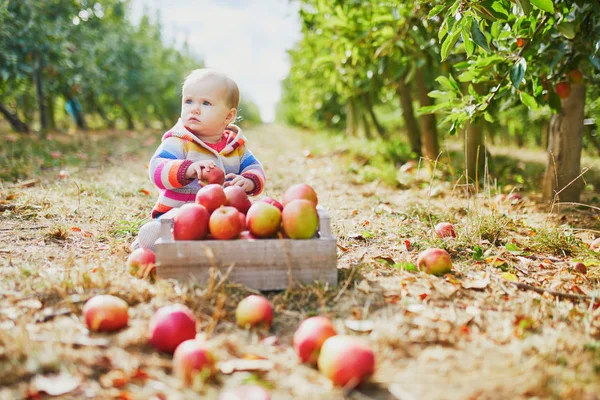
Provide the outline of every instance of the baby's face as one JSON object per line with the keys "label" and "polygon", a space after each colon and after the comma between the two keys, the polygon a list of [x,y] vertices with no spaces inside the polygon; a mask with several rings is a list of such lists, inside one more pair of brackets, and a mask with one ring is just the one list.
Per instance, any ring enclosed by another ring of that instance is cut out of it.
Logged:
{"label": "baby's face", "polygon": [[225,127],[232,121],[235,116],[235,108],[230,107],[227,103],[227,90],[224,84],[220,79],[213,77],[201,77],[189,82],[184,83],[182,98],[181,120],[187,129],[202,139],[218,141]]}

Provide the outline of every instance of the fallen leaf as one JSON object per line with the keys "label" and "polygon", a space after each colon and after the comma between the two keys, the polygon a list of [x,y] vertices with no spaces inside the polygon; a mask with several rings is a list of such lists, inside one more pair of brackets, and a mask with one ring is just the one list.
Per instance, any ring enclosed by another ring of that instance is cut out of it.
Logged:
{"label": "fallen leaf", "polygon": [[31,384],[33,389],[39,392],[43,392],[51,396],[59,396],[71,392],[79,387],[81,380],[65,372],[55,375],[43,376],[45,375],[37,375],[32,379]]}
{"label": "fallen leaf", "polygon": [[518,277],[514,274],[508,272],[504,272],[499,275],[506,280],[514,282],[518,282]]}
{"label": "fallen leaf", "polygon": [[256,371],[268,371],[274,368],[274,362],[270,360],[255,360],[235,359],[226,361],[220,362],[217,366],[221,373],[228,375],[236,372],[247,371],[245,372]]}
{"label": "fallen leaf", "polygon": [[374,322],[370,320],[346,320],[345,322],[345,326],[349,329],[356,332],[367,333],[372,331],[374,327]]}
{"label": "fallen leaf", "polygon": [[76,232],[80,232],[82,231],[81,228],[77,227],[73,227],[72,226],[71,231]]}
{"label": "fallen leaf", "polygon": [[139,190],[139,193],[141,193],[147,196],[150,195],[150,191],[146,190],[148,189],[143,189],[143,188]]}
{"label": "fallen leaf", "polygon": [[373,259],[378,262],[384,263],[390,266],[395,264],[395,262],[391,257],[383,256],[377,256],[373,257]]}
{"label": "fallen leaf", "polygon": [[496,256],[491,256],[493,257],[488,257],[485,259],[485,263],[489,265],[491,265],[495,267],[500,267],[506,265],[507,261],[501,258]]}
{"label": "fallen leaf", "polygon": [[121,388],[129,383],[130,377],[122,370],[113,370],[100,377],[99,381],[102,387],[107,388],[113,387],[117,388]]}
{"label": "fallen leaf", "polygon": [[475,289],[480,290],[484,289],[489,285],[490,281],[489,275],[486,273],[482,273],[484,274],[471,275],[461,282],[461,286],[466,289]]}

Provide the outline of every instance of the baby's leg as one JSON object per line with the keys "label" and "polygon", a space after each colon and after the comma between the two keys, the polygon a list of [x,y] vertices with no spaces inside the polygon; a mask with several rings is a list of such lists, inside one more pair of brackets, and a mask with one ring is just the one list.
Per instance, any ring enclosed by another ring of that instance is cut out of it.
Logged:
{"label": "baby's leg", "polygon": [[141,226],[138,235],[137,239],[131,244],[130,248],[132,251],[138,248],[146,248],[155,251],[155,243],[160,237],[160,228],[161,224],[160,220],[164,218],[172,218],[178,209],[172,209],[158,218],[150,221]]}

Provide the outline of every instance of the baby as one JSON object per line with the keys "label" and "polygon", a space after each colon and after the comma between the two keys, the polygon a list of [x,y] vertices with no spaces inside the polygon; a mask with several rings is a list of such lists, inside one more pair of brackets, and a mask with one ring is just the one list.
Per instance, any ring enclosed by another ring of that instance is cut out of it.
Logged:
{"label": "baby", "polygon": [[221,168],[225,174],[225,186],[241,186],[248,195],[259,195],[264,189],[265,175],[261,164],[246,147],[246,140],[240,128],[234,125],[240,98],[238,86],[231,78],[219,71],[208,69],[198,69],[191,72],[183,82],[181,114],[176,125],[163,135],[161,143],[150,160],[149,177],[159,190],[159,196],[151,214],[153,220],[141,227],[138,238],[132,245],[132,249],[143,247],[154,250],[154,241],[158,239],[160,226],[158,218],[186,203],[194,202],[196,194],[201,187],[200,183],[212,168]]}

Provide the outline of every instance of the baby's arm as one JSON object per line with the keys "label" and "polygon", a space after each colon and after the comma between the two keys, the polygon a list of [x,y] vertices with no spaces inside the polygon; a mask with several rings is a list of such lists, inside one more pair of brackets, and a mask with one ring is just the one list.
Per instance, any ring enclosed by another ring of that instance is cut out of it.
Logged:
{"label": "baby's arm", "polygon": [[243,187],[246,192],[250,195],[258,195],[263,191],[266,179],[264,171],[261,164],[248,149],[245,149],[240,161],[240,171],[239,175],[231,174],[233,178],[230,182],[231,185],[235,180],[236,185]]}
{"label": "baby's arm", "polygon": [[193,163],[189,165],[185,173],[185,177],[190,180],[195,179],[202,179],[202,172],[205,168],[208,172],[213,168],[218,168],[214,161],[210,160],[203,160],[199,161]]}
{"label": "baby's arm", "polygon": [[185,177],[189,166],[194,162],[185,159],[185,155],[182,140],[176,137],[169,137],[162,142],[155,152],[150,161],[149,166],[149,176],[151,181],[160,189],[175,189],[183,187],[189,184],[190,180]]}

